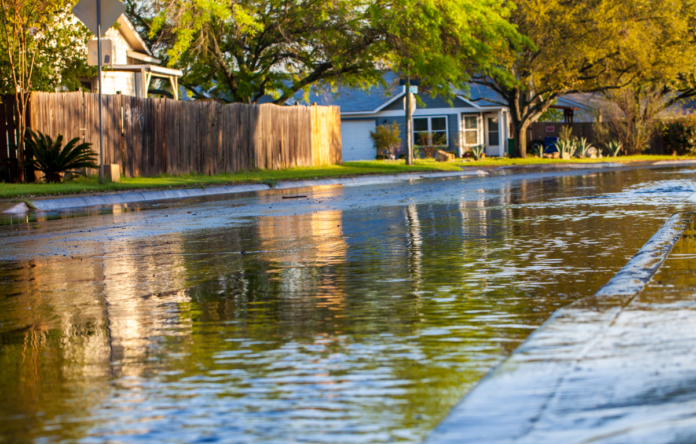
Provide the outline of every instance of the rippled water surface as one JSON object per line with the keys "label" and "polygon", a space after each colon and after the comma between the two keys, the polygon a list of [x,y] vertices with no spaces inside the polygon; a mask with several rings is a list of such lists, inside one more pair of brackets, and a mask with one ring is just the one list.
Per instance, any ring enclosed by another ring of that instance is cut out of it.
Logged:
{"label": "rippled water surface", "polygon": [[419,442],[484,374],[503,359],[558,308],[597,290],[642,246],[672,212],[693,208],[685,199],[695,191],[695,168],[584,173],[580,172],[425,181],[408,184],[347,188],[329,187],[181,204],[92,210],[91,214],[69,213],[0,220],[0,439],[9,442],[323,442],[342,443]]}

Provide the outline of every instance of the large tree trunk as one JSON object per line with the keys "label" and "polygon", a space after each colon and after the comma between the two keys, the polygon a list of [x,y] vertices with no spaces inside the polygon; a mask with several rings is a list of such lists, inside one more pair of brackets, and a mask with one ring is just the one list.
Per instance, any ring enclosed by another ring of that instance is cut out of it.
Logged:
{"label": "large tree trunk", "polygon": [[516,152],[518,156],[523,158],[527,157],[527,131],[529,127],[529,122],[519,122],[512,119],[513,129],[513,133],[515,141]]}

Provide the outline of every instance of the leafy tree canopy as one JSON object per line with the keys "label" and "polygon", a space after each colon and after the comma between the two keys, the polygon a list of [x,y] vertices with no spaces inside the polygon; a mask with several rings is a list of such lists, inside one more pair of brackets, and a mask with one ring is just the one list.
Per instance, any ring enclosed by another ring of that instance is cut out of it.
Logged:
{"label": "leafy tree canopy", "polygon": [[526,156],[526,130],[531,123],[537,120],[560,95],[579,92],[595,92],[620,87],[633,82],[656,81],[675,89],[691,88],[691,75],[696,65],[696,47],[693,43],[696,3],[686,0],[588,0],[580,2],[571,2],[564,0],[518,0],[510,19],[520,32],[530,38],[535,46],[497,46],[498,69],[474,71],[474,81],[494,89],[502,97],[501,104],[510,107],[514,134],[520,154]]}
{"label": "leafy tree canopy", "polygon": [[[0,32],[0,77],[3,81],[0,87],[1,93],[15,93],[15,87],[10,56],[14,57],[16,74],[25,76],[28,82],[23,88],[38,91],[53,91],[57,88],[64,87],[70,90],[77,90],[80,86],[79,78],[96,76],[96,69],[87,65],[87,41],[93,37],[88,30],[70,11],[73,5],[60,0],[54,1],[23,1],[5,0],[6,8],[17,7],[24,15],[17,24],[16,31],[12,21],[16,20],[14,14],[7,14],[8,22],[8,33]],[[26,29],[26,38],[24,42],[21,36],[12,34]],[[20,57],[20,50],[24,54],[25,60]]]}
{"label": "leafy tree canopy", "polygon": [[162,4],[127,3],[129,16],[171,66],[177,66],[186,72],[181,84],[195,93],[230,102],[256,103],[268,94],[281,105],[300,91],[308,92],[311,86],[334,87],[339,85],[366,87],[383,82],[383,70],[392,69],[420,78],[433,93],[449,95],[454,88],[465,87],[467,76],[465,67],[480,67],[498,73],[494,57],[499,46],[521,46],[526,42],[506,20],[513,6],[503,0],[169,0]]}

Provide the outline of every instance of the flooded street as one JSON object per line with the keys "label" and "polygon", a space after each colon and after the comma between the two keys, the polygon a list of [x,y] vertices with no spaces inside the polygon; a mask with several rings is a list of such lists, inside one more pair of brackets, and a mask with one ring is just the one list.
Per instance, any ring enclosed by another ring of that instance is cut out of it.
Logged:
{"label": "flooded street", "polygon": [[635,254],[671,214],[695,207],[685,199],[696,191],[695,168],[663,168],[586,173],[582,171],[422,181],[405,184],[346,188],[329,187],[156,205],[133,206],[0,219],[0,442],[108,442],[353,443],[420,442],[475,383],[507,356],[557,309],[597,291]]}

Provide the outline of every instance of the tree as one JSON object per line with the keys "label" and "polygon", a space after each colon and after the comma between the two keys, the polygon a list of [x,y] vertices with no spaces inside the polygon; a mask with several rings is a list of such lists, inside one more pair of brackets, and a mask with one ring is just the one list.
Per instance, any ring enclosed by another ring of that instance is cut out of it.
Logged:
{"label": "tree", "polygon": [[325,0],[240,0],[169,0],[165,2],[145,5],[133,1],[127,4],[128,14],[141,31],[166,57],[169,63],[186,71],[181,83],[197,96],[209,96],[225,102],[257,103],[264,96],[272,96],[275,104],[283,104],[300,91],[308,92],[313,85],[332,88],[338,85],[366,87],[383,82],[384,69],[393,69],[421,77],[433,93],[450,94],[453,88],[464,86],[468,78],[461,65],[493,69],[495,46],[523,40],[504,18],[510,11],[507,1],[499,0]]}
{"label": "tree", "polygon": [[[69,13],[69,5],[62,0],[0,0],[0,40],[1,56],[0,73],[4,81],[0,89],[15,94],[17,111],[18,160],[21,166],[24,162],[24,136],[26,132],[26,112],[32,90],[39,89],[49,90],[62,83],[75,85],[77,74],[89,70],[86,66],[86,28],[76,23]],[[20,169],[20,180],[24,180],[22,167]]]}
{"label": "tree", "polygon": [[692,25],[694,21],[696,5],[686,0],[658,0],[647,2],[639,0],[591,0],[580,2],[568,2],[564,0],[518,0],[510,19],[521,33],[529,37],[534,45],[521,49],[500,46],[497,56],[500,69],[474,71],[473,82],[492,88],[501,98],[499,103],[510,108],[513,133],[520,156],[526,157],[526,132],[530,124],[546,112],[557,97],[565,94],[583,92],[599,92],[621,87],[648,77],[677,79],[683,77],[683,73],[693,72],[695,57]]}

